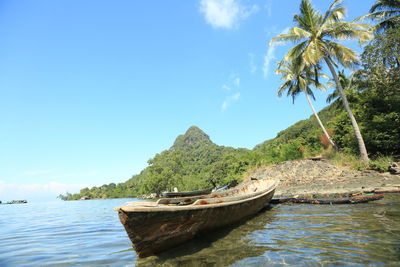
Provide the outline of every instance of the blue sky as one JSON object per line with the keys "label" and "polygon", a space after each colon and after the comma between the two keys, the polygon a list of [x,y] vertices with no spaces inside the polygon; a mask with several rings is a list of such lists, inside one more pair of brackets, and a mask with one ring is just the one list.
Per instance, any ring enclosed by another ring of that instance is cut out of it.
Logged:
{"label": "blue sky", "polygon": [[[291,98],[278,98],[276,92],[280,82],[278,76],[274,74],[275,62],[282,58],[289,46],[268,47],[269,40],[292,25],[293,14],[297,13],[300,0],[205,0],[187,1],[177,0],[161,1],[51,0],[21,1],[1,0],[0,8],[0,201],[21,198],[36,200],[52,199],[60,193],[77,192],[83,187],[125,181],[148,165],[146,161],[157,153],[170,147],[177,135],[184,133],[191,125],[198,125],[219,145],[251,148],[264,141],[275,137],[277,133],[299,120],[309,118],[311,111],[304,97],[299,97],[293,106]],[[348,19],[352,19],[367,12],[374,0],[348,1],[344,2],[348,9]],[[317,94],[316,109],[325,107],[326,92]],[[325,10],[331,1],[314,0],[313,4],[320,10]],[[359,49],[355,43],[347,42],[354,49]]]}

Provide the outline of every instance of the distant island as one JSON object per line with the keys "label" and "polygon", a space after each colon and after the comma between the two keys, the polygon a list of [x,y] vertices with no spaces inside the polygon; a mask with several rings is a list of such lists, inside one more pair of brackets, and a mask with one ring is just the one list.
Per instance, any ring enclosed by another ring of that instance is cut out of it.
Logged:
{"label": "distant island", "polygon": [[13,200],[11,201],[7,201],[9,202],[2,203],[2,201],[0,201],[0,204],[25,204],[29,202],[26,200]]}

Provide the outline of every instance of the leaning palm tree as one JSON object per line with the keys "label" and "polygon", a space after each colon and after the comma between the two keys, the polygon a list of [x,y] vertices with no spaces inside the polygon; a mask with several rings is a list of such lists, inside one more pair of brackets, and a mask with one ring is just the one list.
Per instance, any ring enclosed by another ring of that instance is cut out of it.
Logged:
{"label": "leaning palm tree", "polygon": [[358,144],[360,152],[361,159],[365,161],[369,160],[363,138],[356,120],[351,110],[335,69],[336,62],[346,67],[353,67],[358,61],[357,53],[351,49],[338,43],[337,40],[348,39],[355,39],[362,43],[369,41],[373,37],[370,25],[343,21],[346,11],[345,7],[341,6],[342,0],[335,0],[323,16],[311,4],[309,0],[302,0],[300,7],[300,13],[294,16],[294,20],[297,26],[290,29],[288,33],[282,34],[272,39],[270,45],[277,41],[291,41],[297,44],[289,50],[284,59],[286,61],[292,61],[297,58],[302,57],[308,66],[314,66],[324,61],[327,65],[333,77],[341,95],[343,104],[351,121]]}
{"label": "leaning palm tree", "polygon": [[315,97],[312,90],[310,86],[311,85],[318,89],[326,89],[319,81],[319,76],[322,75],[318,72],[319,66],[315,66],[312,70],[310,67],[306,67],[304,63],[298,61],[302,60],[299,58],[298,60],[290,62],[280,62],[276,71],[277,74],[281,74],[281,78],[284,82],[278,89],[278,96],[281,97],[286,90],[288,96],[292,96],[293,102],[298,94],[304,93],[311,108],[318,122],[329,142],[333,148],[337,149],[336,145],[328,133],[318,115],[311,101],[310,96],[315,100]]}
{"label": "leaning palm tree", "polygon": [[356,20],[361,20],[368,19],[379,22],[375,27],[376,32],[381,32],[391,28],[400,27],[400,0],[376,0],[372,7],[371,7],[369,11],[370,13],[366,15],[360,17]]}

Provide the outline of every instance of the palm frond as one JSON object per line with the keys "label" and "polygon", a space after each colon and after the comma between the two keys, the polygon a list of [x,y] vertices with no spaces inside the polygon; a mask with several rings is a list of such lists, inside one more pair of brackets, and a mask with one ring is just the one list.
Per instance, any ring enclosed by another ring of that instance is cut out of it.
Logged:
{"label": "palm frond", "polygon": [[271,39],[271,40],[269,43],[270,46],[274,45],[279,42],[289,42],[287,41],[294,42],[300,41],[303,39],[307,37],[298,36],[300,35],[293,33],[288,33],[286,34],[281,34]]}
{"label": "palm frond", "polygon": [[319,41],[318,40],[314,40],[310,42],[309,42],[308,46],[305,48],[303,54],[302,54],[305,61],[308,65],[314,65],[321,61],[321,60],[324,56],[324,54],[320,46],[321,45]]}
{"label": "palm frond", "polygon": [[286,89],[290,89],[291,86],[290,81],[285,81],[287,82],[283,82],[285,83],[281,85],[278,89],[278,96],[281,97],[283,93]]}
{"label": "palm frond", "polygon": [[342,5],[342,0],[335,0],[331,5],[328,10],[327,10],[323,19],[323,24],[330,23],[341,20],[342,19],[346,16],[347,11],[345,7],[343,6]]}
{"label": "palm frond", "polygon": [[400,16],[396,16],[389,19],[383,21],[377,24],[374,28],[375,32],[379,33],[389,29],[399,28],[400,26]]}
{"label": "palm frond", "polygon": [[375,32],[381,32],[387,29],[399,27],[400,25],[400,0],[377,0],[370,9],[370,13],[357,18],[356,21],[369,20],[379,22],[375,26]]}
{"label": "palm frond", "polygon": [[335,59],[342,65],[345,67],[351,68],[355,68],[357,66],[358,62],[358,57],[357,53],[353,50],[345,46],[335,42],[331,41],[326,41],[326,47],[330,56]]}
{"label": "palm frond", "polygon": [[323,76],[320,74],[321,66],[317,64],[313,66],[308,66],[302,57],[292,58],[291,62],[283,60],[277,64],[279,67],[276,71],[276,73],[280,74],[281,78],[284,82],[278,89],[278,96],[282,96],[285,91],[286,95],[292,97],[293,104],[296,98],[300,93],[304,93],[315,99],[315,96],[311,87],[312,86],[320,90],[324,90],[325,86],[319,82],[319,78]]}
{"label": "palm frond", "polygon": [[359,17],[354,20],[355,22],[367,20],[376,21],[381,21],[386,20],[391,18],[396,17],[400,15],[400,8],[399,10],[395,10],[379,11],[367,14]]}
{"label": "palm frond", "polygon": [[289,62],[287,61],[292,61],[297,58],[302,54],[304,50],[308,45],[309,41],[304,41],[298,44],[294,47],[289,50],[284,57],[284,59],[282,60]]}
{"label": "palm frond", "polygon": [[305,90],[305,93],[312,97],[313,100],[316,100],[315,96],[311,88],[310,87],[306,87],[308,88]]}
{"label": "palm frond", "polygon": [[342,20],[346,15],[347,14],[347,10],[346,7],[342,6],[336,9],[331,13],[329,15],[326,19],[325,21],[330,22],[334,22]]}
{"label": "palm frond", "polygon": [[321,23],[323,19],[321,14],[316,10],[314,8],[309,0],[302,0],[301,4],[300,5],[300,14],[294,16],[294,20],[300,28],[307,30],[313,29],[314,28]]}
{"label": "palm frond", "polygon": [[294,42],[302,41],[303,40],[311,37],[311,33],[308,32],[302,29],[297,27],[294,27],[288,30],[288,33],[281,34],[271,39],[269,45],[273,45],[277,43],[278,42],[285,42],[289,41]]}
{"label": "palm frond", "polygon": [[377,0],[372,6],[370,9],[370,13],[371,13],[382,10],[395,9],[400,9],[400,1],[398,0]]}
{"label": "palm frond", "polygon": [[333,39],[342,40],[357,40],[361,44],[365,43],[369,41],[373,38],[373,28],[370,24],[366,24],[351,22],[342,21],[331,24],[325,31],[324,30],[321,34],[322,37],[328,37]]}
{"label": "palm frond", "polygon": [[337,99],[339,99],[337,98],[341,95],[340,94],[338,90],[335,90],[333,93],[329,94],[326,100],[326,104],[327,102],[328,104],[332,102]]}
{"label": "palm frond", "polygon": [[340,7],[342,7],[342,4],[343,0],[334,0],[326,12],[324,18],[324,20],[335,10]]}
{"label": "palm frond", "polygon": [[313,35],[310,32],[298,27],[294,27],[290,29],[289,32],[290,33],[299,37],[299,39],[302,39],[309,38]]}
{"label": "palm frond", "polygon": [[[355,78],[355,72],[351,73],[348,77],[345,73],[344,70],[342,70],[338,72],[338,78],[341,85],[344,91],[349,91],[352,87],[353,89],[353,85]],[[342,96],[341,95],[338,88],[337,89],[337,85],[333,79],[331,79],[331,80],[328,84],[329,87],[332,87],[336,89],[330,94],[328,96],[326,100],[327,103],[330,103],[337,99],[338,99]]]}
{"label": "palm frond", "polygon": [[389,19],[393,17],[398,16],[400,15],[400,9],[398,10],[394,10],[380,11],[368,14],[368,16],[370,19],[379,21],[380,20],[384,20]]}
{"label": "palm frond", "polygon": [[336,83],[333,81],[329,81],[328,83],[327,81],[327,86],[331,88],[335,88],[336,87]]}

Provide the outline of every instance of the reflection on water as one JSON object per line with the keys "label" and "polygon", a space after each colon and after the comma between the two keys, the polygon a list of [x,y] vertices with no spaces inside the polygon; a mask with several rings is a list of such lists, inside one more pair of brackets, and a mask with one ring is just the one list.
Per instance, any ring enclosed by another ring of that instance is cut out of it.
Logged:
{"label": "reflection on water", "polygon": [[211,266],[209,265],[227,266],[236,262],[241,259],[259,256],[263,254],[265,250],[262,246],[255,246],[251,239],[246,237],[252,234],[254,231],[261,230],[271,222],[272,215],[269,208],[255,217],[242,223],[233,225],[211,233],[205,234],[172,250],[166,252],[156,257],[151,257],[143,259],[139,259],[137,263],[140,266],[153,266],[158,264],[162,264],[168,266]]}
{"label": "reflection on water", "polygon": [[138,259],[122,226],[112,208],[125,202],[127,200],[99,200],[68,202],[58,202],[50,204],[0,205],[0,266],[30,265],[85,266],[152,266],[156,265],[171,266],[237,266],[282,265],[396,265],[400,264],[400,195],[388,195],[383,199],[376,202],[354,205],[280,205],[274,206],[241,224],[204,235],[181,246],[156,257]]}

